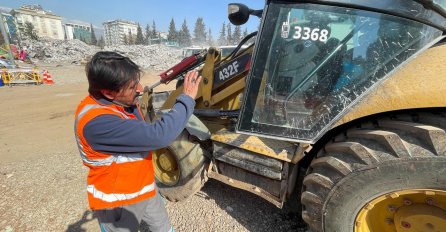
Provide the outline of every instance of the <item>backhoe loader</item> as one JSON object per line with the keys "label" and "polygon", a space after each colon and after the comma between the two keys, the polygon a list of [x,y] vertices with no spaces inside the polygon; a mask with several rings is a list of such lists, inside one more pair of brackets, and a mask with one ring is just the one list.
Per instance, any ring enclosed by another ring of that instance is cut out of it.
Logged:
{"label": "backhoe loader", "polygon": [[[203,78],[201,82],[194,113],[182,134],[168,147],[152,152],[157,182],[161,194],[172,201],[180,201],[190,196],[200,189],[209,177],[231,186],[251,192],[281,208],[289,200],[300,200],[302,217],[312,231],[446,231],[446,1],[442,0],[355,0],[306,0],[282,1],[266,0],[263,10],[253,10],[242,4],[228,4],[228,17],[233,25],[245,24],[250,16],[261,17],[258,31],[248,35],[231,55],[222,58],[218,48],[210,48],[204,53],[195,54],[161,75],[161,84],[180,77],[188,70],[198,67]],[[175,91],[168,93],[156,92],[153,87],[146,87],[141,104],[149,123],[171,108],[183,88],[180,83]],[[255,37],[254,44],[243,44]]]}

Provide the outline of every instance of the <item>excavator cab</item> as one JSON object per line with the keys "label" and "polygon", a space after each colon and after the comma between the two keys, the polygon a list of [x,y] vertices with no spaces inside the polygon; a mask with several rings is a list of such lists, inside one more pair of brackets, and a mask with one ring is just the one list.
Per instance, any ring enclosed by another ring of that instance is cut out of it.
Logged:
{"label": "excavator cab", "polygon": [[[264,10],[262,24],[259,33],[252,67],[247,80],[246,97],[242,107],[237,127],[237,132],[293,141],[314,143],[344,114],[368,92],[419,53],[442,39],[445,26],[444,19],[439,13],[444,13],[444,1],[438,1],[435,10],[415,1],[386,1],[378,3],[371,1],[357,1],[353,4],[348,1],[330,1],[337,4],[329,4],[322,1],[269,1]],[[422,12],[431,12],[431,18]],[[412,12],[419,12],[416,18]]]}

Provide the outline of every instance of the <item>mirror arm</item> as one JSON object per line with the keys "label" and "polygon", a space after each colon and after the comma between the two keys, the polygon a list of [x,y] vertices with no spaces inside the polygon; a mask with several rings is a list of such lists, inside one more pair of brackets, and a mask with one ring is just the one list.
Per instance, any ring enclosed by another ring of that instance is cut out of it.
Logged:
{"label": "mirror arm", "polygon": [[263,10],[250,10],[250,14],[259,17],[257,18],[261,18],[263,13]]}

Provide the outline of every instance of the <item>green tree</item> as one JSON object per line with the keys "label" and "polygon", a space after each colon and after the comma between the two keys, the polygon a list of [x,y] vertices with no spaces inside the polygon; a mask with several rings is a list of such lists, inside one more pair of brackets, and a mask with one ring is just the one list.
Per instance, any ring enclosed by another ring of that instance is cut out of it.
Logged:
{"label": "green tree", "polygon": [[208,45],[210,46],[214,46],[214,40],[213,38],[211,29],[209,27],[208,31],[208,35],[207,37]]}
{"label": "green tree", "polygon": [[241,30],[240,26],[235,26],[235,28],[232,36],[233,42],[233,44],[237,44],[241,41],[242,33],[241,35]]}
{"label": "green tree", "polygon": [[232,31],[231,25],[232,24],[228,23],[227,28],[227,45],[231,45],[233,44]]}
{"label": "green tree", "polygon": [[149,24],[147,24],[145,30],[145,43],[148,44],[149,44],[151,36],[151,32]]}
{"label": "green tree", "polygon": [[128,40],[126,35],[124,34],[123,40],[123,44],[126,45],[128,45]]}
{"label": "green tree", "polygon": [[24,31],[25,36],[32,40],[37,40],[39,39],[34,28],[34,25],[30,22],[25,22],[25,26]]}
{"label": "green tree", "polygon": [[172,17],[169,27],[168,35],[167,37],[168,41],[176,41],[177,39],[177,33],[174,20]]}
{"label": "green tree", "polygon": [[140,45],[144,44],[144,39],[142,31],[142,29],[139,24],[138,22],[137,31],[135,42],[135,44]]}
{"label": "green tree", "polygon": [[247,35],[248,37],[248,31],[246,27],[243,33],[243,37],[244,39]]}
{"label": "green tree", "polygon": [[103,36],[101,36],[97,43],[97,47],[98,45],[102,50],[104,48],[105,44],[105,42]]}
{"label": "green tree", "polygon": [[178,41],[180,46],[190,46],[192,44],[191,39],[190,31],[189,30],[187,24],[186,19],[185,19],[182,25],[181,29],[179,33],[179,41]]}
{"label": "green tree", "polygon": [[93,45],[97,45],[97,41],[98,42],[93,28],[92,24],[90,24],[91,32],[90,30],[91,34],[91,44]]}
{"label": "green tree", "polygon": [[127,39],[128,41],[128,45],[133,45],[134,44],[134,40],[132,35],[130,30],[128,33]]}
{"label": "green tree", "polygon": [[198,17],[195,24],[194,33],[194,38],[196,43],[201,45],[205,43],[206,41],[206,36],[205,25],[203,21],[203,19],[204,18]]}
{"label": "green tree", "polygon": [[0,35],[0,45],[5,45],[6,43],[5,37],[4,39],[2,32]]}
{"label": "green tree", "polygon": [[152,37],[150,38],[156,39],[157,35],[158,35],[155,22],[154,20],[152,23],[152,29],[151,33]]}
{"label": "green tree", "polygon": [[226,45],[226,27],[225,23],[223,23],[222,28],[221,28],[219,37],[218,42],[219,45]]}

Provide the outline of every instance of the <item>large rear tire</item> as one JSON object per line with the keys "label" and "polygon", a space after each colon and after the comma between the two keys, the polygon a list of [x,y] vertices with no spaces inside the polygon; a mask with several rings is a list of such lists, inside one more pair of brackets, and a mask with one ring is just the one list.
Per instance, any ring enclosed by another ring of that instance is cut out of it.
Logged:
{"label": "large rear tire", "polygon": [[201,189],[201,188],[208,179],[206,174],[208,161],[205,155],[205,151],[201,146],[199,142],[185,130],[184,130],[172,144],[165,148],[157,150],[153,152],[153,163],[157,185],[160,194],[171,201],[180,201],[185,199],[192,195]]}
{"label": "large rear tire", "polygon": [[312,231],[373,231],[397,231],[396,227],[407,226],[413,228],[419,228],[423,231],[433,228],[439,232],[446,222],[446,135],[445,131],[446,119],[443,115],[423,113],[415,115],[402,115],[392,118],[382,118],[370,123],[365,123],[338,136],[319,151],[316,159],[312,161],[308,173],[303,182],[304,186],[301,198],[303,206],[303,218],[309,225]]}

